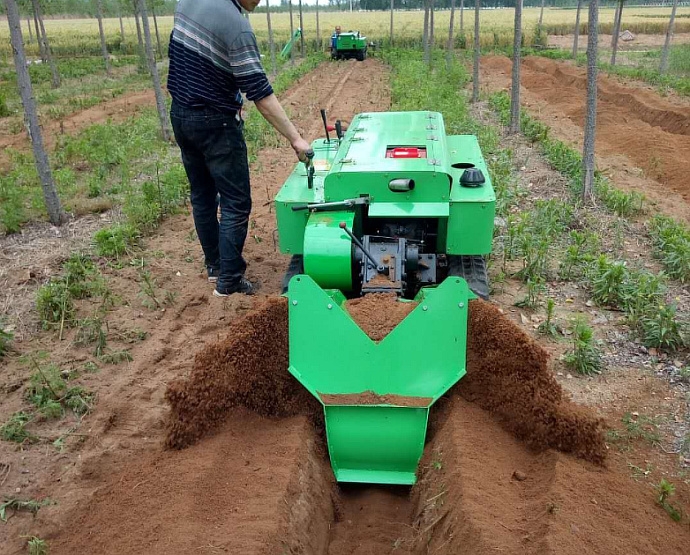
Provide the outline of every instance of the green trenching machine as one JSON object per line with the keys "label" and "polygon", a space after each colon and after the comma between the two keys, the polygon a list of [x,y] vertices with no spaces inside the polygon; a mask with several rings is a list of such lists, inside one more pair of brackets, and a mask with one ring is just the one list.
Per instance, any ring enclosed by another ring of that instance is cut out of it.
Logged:
{"label": "green trenching machine", "polygon": [[[447,135],[441,113],[427,111],[405,112],[362,113],[356,116],[344,134],[339,120],[335,124],[336,135],[314,141],[306,163],[298,164],[275,198],[280,250],[293,256],[283,284],[289,311],[289,371],[323,404],[331,464],[337,481],[389,484],[413,484],[424,446],[429,410],[433,403],[465,375],[468,300],[489,295],[485,256],[491,252],[496,197],[475,135]],[[399,302],[417,301],[417,306],[381,342],[372,341],[348,314],[345,300],[373,293],[396,293]]]}
{"label": "green trenching machine", "polygon": [[366,37],[362,36],[359,31],[350,31],[348,32],[342,32],[332,37],[331,57],[336,60],[355,58],[359,61],[363,61],[367,56],[367,51],[368,45],[366,41]]}

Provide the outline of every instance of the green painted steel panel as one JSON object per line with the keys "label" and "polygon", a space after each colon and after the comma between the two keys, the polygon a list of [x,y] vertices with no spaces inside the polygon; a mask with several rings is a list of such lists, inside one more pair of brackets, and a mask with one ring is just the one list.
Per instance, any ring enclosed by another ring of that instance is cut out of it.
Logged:
{"label": "green painted steel panel", "polygon": [[[426,429],[426,413],[421,413],[465,375],[468,290],[466,282],[460,278],[448,278],[437,287],[424,289],[419,295],[420,304],[379,343],[372,341],[339,304],[308,275],[299,275],[292,278],[288,287],[289,314],[290,372],[319,400],[321,394],[357,394],[370,391],[380,395],[388,394],[429,399],[425,408],[400,407],[392,405],[360,406],[352,410],[333,410],[330,404],[326,410],[327,429],[331,429],[330,414],[338,414],[328,441],[335,470],[350,481],[370,481],[382,472],[388,476],[382,483],[411,483],[407,481],[393,482],[395,472],[405,476],[417,465],[423,449],[423,439]],[[373,441],[373,433],[381,449],[362,451],[361,446]]]}
{"label": "green painted steel panel", "polygon": [[448,203],[437,203],[429,202],[425,203],[405,202],[400,202],[396,203],[374,203],[369,206],[368,217],[389,217],[412,218],[430,217],[439,218],[447,218],[449,215],[449,207]]}
{"label": "green painted steel panel", "polygon": [[[491,253],[492,245],[496,199],[490,176],[476,137],[468,134],[458,136],[448,136],[447,141],[453,184],[450,199],[449,217],[446,232],[446,254],[475,255]],[[480,169],[484,175],[486,182],[482,187],[470,188],[460,186],[460,180],[465,169],[452,167],[452,164],[461,165],[471,165]]]}
{"label": "green painted steel panel", "polygon": [[352,241],[349,235],[339,227],[339,222],[345,222],[348,228],[352,229],[355,216],[354,212],[337,211],[339,212],[317,212],[310,215],[304,234],[304,267],[305,273],[312,277],[322,288],[348,291],[352,290]]}
{"label": "green painted steel panel", "polygon": [[336,41],[336,50],[353,50],[366,48],[366,37],[361,35],[359,32],[346,32],[344,33],[340,33]]}
{"label": "green painted steel panel", "polygon": [[382,406],[331,406],[325,406],[327,438],[331,463],[336,479],[340,482],[352,482],[414,485],[416,470],[424,447],[429,408],[421,408]]}

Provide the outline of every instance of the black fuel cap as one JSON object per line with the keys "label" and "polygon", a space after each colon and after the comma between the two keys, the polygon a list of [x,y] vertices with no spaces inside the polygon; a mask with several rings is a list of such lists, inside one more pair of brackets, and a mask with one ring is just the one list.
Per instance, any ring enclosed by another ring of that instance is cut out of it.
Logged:
{"label": "black fuel cap", "polygon": [[460,181],[461,186],[474,188],[483,186],[486,180],[481,170],[477,168],[469,168],[464,171]]}

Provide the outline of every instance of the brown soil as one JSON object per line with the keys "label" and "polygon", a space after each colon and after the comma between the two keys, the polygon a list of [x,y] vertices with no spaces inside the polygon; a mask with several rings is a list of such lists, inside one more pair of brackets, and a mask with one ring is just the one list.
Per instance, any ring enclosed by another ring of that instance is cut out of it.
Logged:
{"label": "brown soil", "polygon": [[[690,171],[690,106],[683,102],[664,99],[650,87],[621,82],[601,74],[599,82],[597,113],[597,163],[604,172],[611,176],[616,186],[639,191],[655,202],[666,212],[690,221],[690,187],[687,176]],[[538,57],[528,57],[522,63],[521,87],[523,91],[523,101],[530,113],[551,126],[554,136],[580,149],[583,134],[586,75],[584,69],[571,64]],[[482,59],[483,82],[489,89],[509,89],[512,62],[506,57],[490,56]],[[644,177],[635,168],[642,169]]]}
{"label": "brown soil", "polygon": [[393,293],[373,293],[360,298],[349,300],[344,304],[351,316],[372,340],[378,342],[382,340],[417,306],[417,302],[397,302],[397,296]]}
{"label": "brown soil", "polygon": [[382,395],[378,395],[371,391],[366,391],[359,394],[319,394],[321,401],[326,405],[370,405],[387,404],[405,407],[428,407],[433,398],[429,397],[413,397],[390,394]]}
{"label": "brown soil", "polygon": [[600,463],[604,461],[606,454],[602,421],[596,418],[586,409],[576,406],[564,398],[561,388],[548,366],[548,356],[546,351],[503,315],[495,305],[479,300],[470,302],[467,354],[467,374],[460,382],[457,389],[462,396],[498,416],[501,422],[518,437],[534,447],[541,449],[549,447],[574,454],[589,461]]}
{"label": "brown soil", "polygon": [[232,407],[241,405],[263,416],[282,417],[300,414],[320,414],[320,405],[288,371],[288,335],[287,300],[283,297],[270,298],[261,306],[234,323],[225,339],[204,349],[196,356],[191,374],[187,379],[171,382],[166,392],[166,399],[171,406],[166,443],[166,447],[181,448],[194,443],[209,430],[226,419],[228,410]]}

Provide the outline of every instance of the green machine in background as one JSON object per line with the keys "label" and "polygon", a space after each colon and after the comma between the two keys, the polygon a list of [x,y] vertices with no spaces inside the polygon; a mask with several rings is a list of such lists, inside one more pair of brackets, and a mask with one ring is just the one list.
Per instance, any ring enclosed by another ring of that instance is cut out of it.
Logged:
{"label": "green machine in background", "polygon": [[365,36],[362,36],[359,31],[348,31],[335,34],[331,37],[331,57],[338,60],[354,58],[362,62],[367,56],[368,45]]}
{"label": "green machine in background", "polygon": [[[391,484],[413,484],[423,450],[430,406],[465,375],[468,300],[489,295],[485,256],[491,252],[496,197],[476,137],[468,135],[447,136],[441,113],[423,111],[358,114],[344,134],[339,121],[335,125],[337,137],[314,140],[308,162],[297,166],[275,198],[281,252],[293,255],[283,288],[289,303],[289,370],[324,406],[329,455],[337,481]],[[373,293],[394,293],[400,302],[418,302],[412,312],[380,342],[372,341],[348,314],[345,300]]]}

